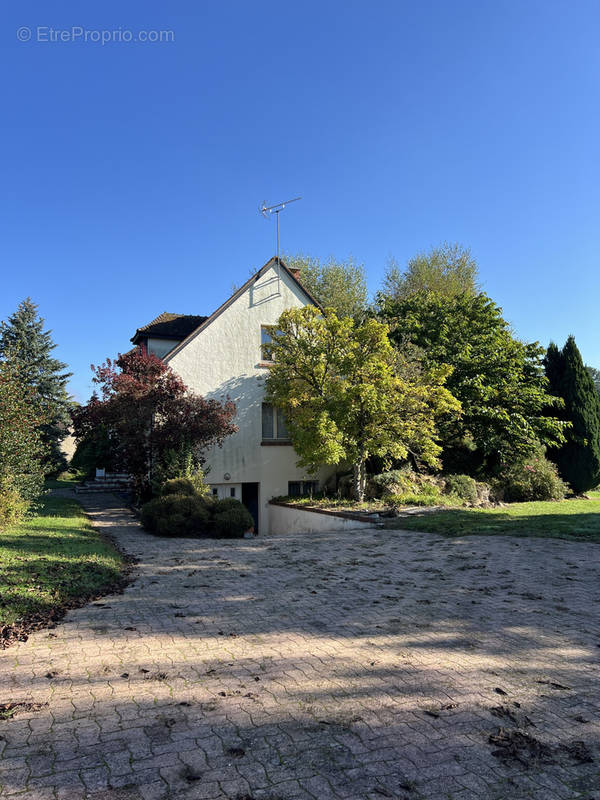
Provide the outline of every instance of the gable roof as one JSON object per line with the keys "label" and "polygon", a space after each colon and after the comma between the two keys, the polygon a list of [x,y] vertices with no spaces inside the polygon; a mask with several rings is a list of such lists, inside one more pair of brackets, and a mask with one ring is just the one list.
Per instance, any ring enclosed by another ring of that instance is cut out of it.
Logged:
{"label": "gable roof", "polygon": [[138,343],[142,337],[153,337],[180,340],[184,339],[206,320],[207,316],[177,314],[168,312],[163,312],[149,323],[137,329],[131,340],[134,344]]}
{"label": "gable roof", "polygon": [[272,267],[276,267],[277,263],[304,294],[311,304],[323,310],[321,305],[301,283],[292,270],[289,269],[282,259],[276,257],[272,257],[253,275],[227,300],[208,317],[202,319],[204,320],[181,341],[170,350],[163,358],[165,362],[169,360],[202,331],[206,328],[244,293],[252,284],[258,280]]}

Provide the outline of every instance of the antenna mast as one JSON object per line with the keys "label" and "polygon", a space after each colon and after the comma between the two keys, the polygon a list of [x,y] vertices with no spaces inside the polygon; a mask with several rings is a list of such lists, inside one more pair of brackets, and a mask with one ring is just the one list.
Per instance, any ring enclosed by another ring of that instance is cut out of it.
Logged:
{"label": "antenna mast", "polygon": [[303,198],[297,197],[290,200],[279,203],[268,207],[263,203],[259,210],[264,218],[269,218],[269,215],[274,213],[276,217],[276,244],[277,264],[279,268],[280,259],[279,254],[280,250],[279,243],[279,213],[289,204]]}

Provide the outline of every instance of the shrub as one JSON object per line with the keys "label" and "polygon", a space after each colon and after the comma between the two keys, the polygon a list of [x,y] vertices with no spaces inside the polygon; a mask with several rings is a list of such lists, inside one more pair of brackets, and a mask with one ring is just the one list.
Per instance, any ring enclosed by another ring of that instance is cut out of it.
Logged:
{"label": "shrub", "polygon": [[193,495],[197,494],[195,485],[191,478],[182,477],[170,479],[165,481],[161,488],[161,495],[177,494],[186,495]]}
{"label": "shrub", "polygon": [[476,504],[478,497],[477,482],[470,476],[463,474],[454,474],[445,476],[445,488],[444,493],[454,495],[464,501],[469,503]]}
{"label": "shrub", "polygon": [[387,494],[382,498],[382,502],[386,505],[393,507],[408,506],[426,506],[437,505],[440,501],[441,493],[438,487],[431,486],[432,491],[424,491],[417,493]]}
{"label": "shrub", "polygon": [[[232,498],[214,501],[211,496],[183,491],[178,493],[166,493],[151,500],[141,507],[141,520],[144,528],[150,532],[162,536],[207,536],[212,535],[230,537],[240,536],[246,531],[253,527],[253,518],[240,501]],[[175,479],[169,482],[169,487],[182,481],[180,488],[189,489],[184,479]]]}
{"label": "shrub", "polygon": [[372,493],[380,496],[388,494],[398,495],[409,494],[421,494],[422,492],[431,493],[439,492],[439,479],[432,475],[417,473],[410,466],[405,466],[400,469],[392,470],[372,476],[370,480],[374,490]]}
{"label": "shrub", "polygon": [[155,466],[151,483],[153,494],[157,495],[173,493],[198,494],[203,495],[208,493],[209,489],[204,479],[204,472],[199,468],[191,468],[183,470],[176,470],[177,463],[167,465],[167,468],[162,460],[160,463]]}
{"label": "shrub", "polygon": [[16,524],[24,517],[28,510],[29,503],[23,499],[17,490],[9,479],[6,477],[0,480],[0,530],[10,525]]}
{"label": "shrub", "polygon": [[506,501],[512,502],[560,500],[564,498],[568,490],[568,486],[560,478],[556,466],[543,456],[535,456],[520,463],[514,465],[504,472],[496,484],[496,490],[500,492]]}
{"label": "shrub", "polygon": [[152,499],[141,507],[141,521],[146,530],[161,536],[197,536],[208,535],[210,527],[210,514],[201,496],[184,494],[168,494]]}
{"label": "shrub", "polygon": [[234,537],[243,535],[243,533],[253,528],[254,522],[251,515],[242,503],[232,498],[227,498],[227,500],[234,500],[236,505],[215,513],[212,522],[212,526],[216,535],[227,537]]}
{"label": "shrub", "polygon": [[241,505],[240,501],[234,498],[229,497],[221,499],[217,499],[213,501],[213,513],[220,513],[228,510],[237,508]]}

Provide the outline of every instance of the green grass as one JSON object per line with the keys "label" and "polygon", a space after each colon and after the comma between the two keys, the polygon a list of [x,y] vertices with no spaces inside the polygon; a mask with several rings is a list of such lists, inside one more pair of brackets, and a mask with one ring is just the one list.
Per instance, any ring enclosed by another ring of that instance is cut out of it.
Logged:
{"label": "green grass", "polygon": [[571,499],[558,502],[541,502],[515,503],[501,508],[448,510],[394,519],[386,525],[390,528],[419,531],[449,535],[484,535],[507,534],[518,536],[561,538],[577,541],[600,542],[600,492],[591,492],[588,499]]}
{"label": "green grass", "polygon": [[68,488],[73,488],[82,481],[84,476],[81,474],[76,474],[68,472],[63,472],[55,479],[48,478],[45,482],[45,486],[47,489]]}
{"label": "green grass", "polygon": [[55,609],[76,604],[97,595],[118,582],[123,572],[123,559],[111,545],[97,534],[76,501],[70,498],[46,496],[36,515],[15,526],[0,532],[0,626],[26,623],[33,618],[49,616]]}

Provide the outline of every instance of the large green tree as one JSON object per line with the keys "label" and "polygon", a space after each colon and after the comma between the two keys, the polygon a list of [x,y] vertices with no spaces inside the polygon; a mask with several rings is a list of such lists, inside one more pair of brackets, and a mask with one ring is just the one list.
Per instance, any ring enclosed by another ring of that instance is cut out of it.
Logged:
{"label": "large green tree", "polygon": [[408,261],[406,268],[402,269],[394,258],[389,260],[380,299],[402,300],[417,292],[433,292],[449,297],[465,293],[474,294],[478,291],[478,266],[470,250],[457,243],[445,243],[440,246],[432,248],[428,251],[419,253]]}
{"label": "large green tree", "polygon": [[21,381],[30,391],[31,400],[36,408],[37,414],[45,420],[41,428],[42,440],[47,445],[48,455],[46,468],[48,473],[56,471],[65,466],[65,459],[59,445],[67,434],[70,421],[70,399],[66,389],[66,383],[72,373],[66,372],[66,364],[53,357],[52,352],[56,346],[52,339],[51,331],[44,330],[44,320],[38,315],[38,306],[28,298],[19,304],[17,309],[0,328],[0,358],[7,359],[17,368]]}
{"label": "large green tree", "polygon": [[351,462],[354,470],[354,497],[363,500],[366,480],[365,463],[370,456],[405,458],[410,454],[434,467],[440,450],[436,440],[435,420],[440,414],[459,413],[459,405],[443,385],[449,371],[446,366],[436,366],[424,371],[400,355],[390,344],[387,326],[372,318],[358,325],[350,317],[340,318],[331,310],[324,317],[315,307],[286,310],[272,330],[271,355],[274,361],[266,382],[267,398],[284,412],[292,442],[299,457],[299,465],[314,471],[319,465]]}
{"label": "large green tree", "polygon": [[5,523],[15,521],[21,508],[25,509],[42,493],[44,477],[42,464],[46,453],[40,434],[40,425],[45,421],[40,417],[32,396],[32,391],[23,381],[18,366],[5,359],[0,362],[0,528]]}
{"label": "large green tree", "polygon": [[350,256],[348,259],[340,261],[332,256],[325,260],[299,253],[295,255],[286,255],[284,260],[287,266],[300,271],[300,281],[323,307],[332,308],[339,317],[349,316],[359,320],[364,317],[368,304],[368,295],[364,267]]}
{"label": "large green tree", "polygon": [[564,424],[555,417],[547,415],[547,409],[558,402],[549,393],[543,366],[544,350],[536,343],[524,343],[515,338],[499,307],[486,294],[467,292],[452,295],[422,290],[401,299],[380,298],[382,318],[390,324],[392,341],[402,350],[408,343],[419,348],[426,368],[449,364],[452,369],[446,385],[462,405],[462,415],[449,415],[439,422],[439,427],[443,451],[442,458],[445,469],[487,477],[536,451],[540,443],[546,445],[561,442]]}
{"label": "large green tree", "polygon": [[564,480],[568,482],[573,490],[578,493],[594,488],[600,483],[600,400],[591,375],[585,366],[573,336],[570,335],[561,351],[553,342],[549,346],[545,360],[545,365],[551,392],[564,400],[563,418],[572,424],[566,433],[566,441],[558,448],[551,448],[548,452],[549,458],[555,462]]}

